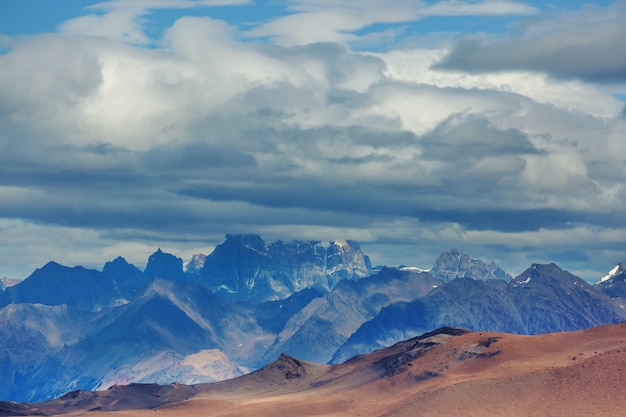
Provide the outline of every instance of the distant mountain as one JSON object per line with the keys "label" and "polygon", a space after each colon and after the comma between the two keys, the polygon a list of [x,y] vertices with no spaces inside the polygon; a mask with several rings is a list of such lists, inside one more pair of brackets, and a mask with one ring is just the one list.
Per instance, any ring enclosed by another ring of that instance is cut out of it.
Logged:
{"label": "distant mountain", "polygon": [[392,268],[383,268],[378,274],[356,281],[343,281],[335,288],[323,296],[313,300],[289,320],[278,335],[274,344],[264,356],[269,359],[283,352],[312,362],[324,363],[329,361],[337,349],[365,322],[375,317],[382,308],[396,302],[414,300],[424,296],[444,283],[426,273]]}
{"label": "distant mountain", "polygon": [[[45,394],[47,381],[58,381],[62,377],[56,373],[57,367],[53,364],[55,355],[66,347],[80,342],[84,337],[107,323],[107,317],[101,313],[81,311],[66,305],[49,306],[40,304],[12,304],[0,309],[0,398],[7,398],[20,401],[49,398]],[[58,395],[72,386],[70,381],[63,381],[63,388],[53,394]]]}
{"label": "distant mountain", "polygon": [[193,254],[191,260],[187,263],[183,265],[184,272],[191,275],[199,275],[200,271],[203,267],[206,259],[206,255],[202,254]]}
{"label": "distant mountain", "polygon": [[150,278],[135,266],[127,262],[124,258],[120,256],[104,265],[102,272],[107,275],[113,278],[118,285],[118,287],[126,296],[131,298],[146,285]]}
{"label": "distant mountain", "polygon": [[372,269],[369,259],[362,251],[359,244],[353,241],[337,241],[324,245],[318,241],[277,241],[266,244],[258,235],[227,235],[224,242],[216,247],[210,255],[196,254],[185,265],[182,259],[159,249],[150,256],[143,272],[119,257],[105,265],[103,272],[113,278],[119,285],[120,291],[131,298],[154,277],[173,281],[199,283],[221,298],[231,301],[244,301],[256,304],[283,299],[305,289],[313,289],[325,294],[343,280],[357,280],[371,275]]}
{"label": "distant mountain", "polygon": [[298,291],[309,288],[324,292],[331,290],[342,280],[355,280],[371,275],[371,265],[368,258],[362,252],[358,243],[351,241],[338,241],[326,246],[317,241],[278,241],[267,244],[257,235],[227,235],[225,241],[216,247],[212,253],[205,258],[203,266],[199,272],[200,283],[218,295],[232,301],[246,301],[254,303],[283,299]]}
{"label": "distant mountain", "polygon": [[148,262],[144,271],[144,274],[148,280],[155,278],[163,278],[175,281],[186,281],[187,279],[183,267],[183,263],[182,259],[172,254],[166,253],[159,249],[149,257]]}
{"label": "distant mountain", "polygon": [[626,320],[626,313],[614,301],[586,282],[553,264],[546,265],[535,264],[507,284],[501,280],[476,280],[469,278],[457,278],[438,288],[424,297],[408,302],[394,303],[383,309],[376,317],[365,323],[340,347],[332,359],[333,363],[341,362],[352,356],[383,347],[441,326],[454,326],[483,331],[502,331],[521,334],[535,334],[582,329],[609,323],[618,323]]}
{"label": "distant mountain", "polygon": [[487,280],[488,279],[500,279],[509,281],[513,278],[509,274],[500,268],[493,262],[487,264],[480,260],[471,258],[457,249],[453,249],[449,251],[442,253],[436,260],[433,267],[430,271],[431,275],[445,281],[450,281],[456,278],[461,278],[465,277],[475,279]]}
{"label": "distant mountain", "polygon": [[[339,363],[353,356],[388,346],[398,342],[435,329],[445,323],[446,326],[456,326],[471,329],[476,328],[487,331],[503,327],[512,328],[511,322],[519,323],[512,302],[502,295],[508,284],[501,280],[484,281],[467,278],[457,278],[436,288],[426,296],[408,301],[393,303],[382,309],[375,317],[361,325],[337,351],[332,358],[332,363]],[[522,326],[517,326],[513,332],[522,333]]]}
{"label": "distant mountain", "polygon": [[619,262],[610,272],[599,280],[594,286],[610,297],[616,299],[626,300],[626,267],[623,263]]}
{"label": "distant mountain", "polygon": [[10,304],[25,303],[38,303],[46,305],[60,305],[64,304],[86,311],[97,311],[107,308],[121,305],[128,302],[117,287],[113,278],[99,271],[86,269],[79,266],[71,268],[50,261],[48,264],[32,273],[29,277],[14,286],[7,288],[0,296],[0,307]]}
{"label": "distant mountain", "polygon": [[[58,337],[67,332],[66,340],[46,349],[33,345],[41,357],[36,370],[23,366],[24,372],[15,373],[24,384],[13,390],[9,398],[25,401],[35,401],[58,396],[70,389],[95,389],[133,382],[147,382],[168,383],[175,381],[194,383],[215,381],[240,375],[262,365],[259,361],[267,344],[272,343],[272,334],[258,324],[253,309],[246,305],[234,304],[219,298],[198,284],[155,279],[131,303],[110,310],[107,316],[84,316],[84,324],[79,314],[56,321],[50,332]],[[32,331],[24,332],[23,325],[22,330],[8,328],[6,332],[24,336],[7,346],[9,338],[0,342],[0,352],[31,344]],[[38,319],[42,324],[35,334],[38,338],[45,337],[46,320]],[[13,309],[31,305],[17,304],[0,309],[0,317]],[[37,316],[23,314],[20,322],[31,323]],[[32,360],[25,356],[13,368]],[[23,374],[27,369],[31,369],[31,374]]]}
{"label": "distant mountain", "polygon": [[575,276],[552,263],[546,265],[534,264],[508,284],[507,293],[513,300],[519,312],[524,328],[522,333],[529,334],[547,333],[559,330],[563,331],[589,328],[600,324],[617,323],[625,320],[625,312],[620,308],[607,296],[580,278]]}

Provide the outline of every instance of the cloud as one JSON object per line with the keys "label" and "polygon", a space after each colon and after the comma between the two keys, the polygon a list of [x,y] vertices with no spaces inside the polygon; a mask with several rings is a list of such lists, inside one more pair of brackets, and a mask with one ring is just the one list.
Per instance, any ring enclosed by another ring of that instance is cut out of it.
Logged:
{"label": "cloud", "polygon": [[470,2],[453,0],[435,3],[420,10],[420,14],[425,16],[497,16],[510,14],[527,15],[533,15],[539,12],[536,8],[518,2],[510,1],[505,1],[495,0],[479,2]]}
{"label": "cloud", "polygon": [[[320,42],[357,43],[373,35],[368,28],[376,23],[396,24],[416,21],[428,16],[487,16],[516,14],[521,15],[536,13],[534,8],[513,1],[489,0],[476,2],[456,1],[445,1],[431,5],[422,1],[396,0],[390,1],[370,0],[357,2],[348,0],[339,1],[311,0],[293,0],[287,3],[294,13],[279,17],[256,27],[245,34],[251,37],[270,37],[272,41],[282,45],[290,45]],[[372,30],[377,36],[388,37],[393,32]],[[366,29],[367,34],[357,34],[361,29]]]}
{"label": "cloud", "polygon": [[[175,5],[169,2],[107,2],[97,5],[89,20],[66,22],[61,32],[11,40],[11,50],[0,56],[0,224],[2,237],[0,263],[22,271],[28,259],[8,249],[14,238],[25,251],[36,251],[40,259],[99,265],[129,249],[134,260],[149,255],[148,248],[162,246],[182,255],[218,244],[225,233],[260,233],[266,238],[359,239],[378,263],[415,263],[428,268],[439,252],[453,247],[518,266],[541,254],[542,244],[555,254],[582,253],[605,261],[617,256],[616,237],[626,226],[621,213],[626,202],[623,104],[594,83],[546,76],[523,67],[468,73],[465,68],[443,70],[434,65],[449,53],[450,44],[372,52],[356,52],[349,43],[368,22],[402,22],[429,14],[483,14],[488,3],[499,13],[531,14],[520,2],[443,2],[427,5],[414,2],[318,2],[290,2],[290,15],[259,24],[253,38],[250,30],[210,17],[181,17],[168,27],[162,39],[145,41],[145,10]],[[289,16],[319,17],[317,13],[335,16],[327,28],[315,29],[316,20],[287,25]],[[206,3],[177,1],[177,7],[196,7]],[[537,40],[555,32],[536,33]],[[481,40],[481,50],[492,46]],[[586,271],[599,267],[579,266]]]}
{"label": "cloud", "polygon": [[622,24],[626,16],[626,6],[622,3],[618,2],[607,8],[586,7],[581,10],[549,16],[529,22],[520,28],[520,35],[502,40],[498,39],[491,39],[484,41],[468,38],[459,42],[447,56],[438,64],[436,68],[461,70],[471,72],[490,72],[524,70],[542,72],[558,78],[568,79],[575,78],[598,83],[626,83],[626,46],[623,40],[626,36],[626,27]]}
{"label": "cloud", "polygon": [[182,9],[196,7],[218,6],[239,5],[246,4],[250,2],[249,0],[111,0],[95,4],[87,7],[87,9],[102,10],[133,9],[141,9],[145,10],[156,9],[173,9],[180,8]]}
{"label": "cloud", "polygon": [[426,135],[421,142],[425,149],[424,154],[425,158],[451,162],[455,164],[461,164],[465,162],[469,165],[475,165],[476,160],[485,157],[503,157],[509,155],[524,155],[538,153],[536,149],[525,135],[515,129],[500,130],[496,128],[485,119],[475,114],[465,117],[460,114],[454,114]]}
{"label": "cloud", "polygon": [[80,36],[99,37],[109,39],[116,39],[125,43],[141,45],[149,45],[155,42],[146,33],[146,28],[150,22],[144,17],[157,9],[186,9],[243,5],[250,2],[246,0],[111,0],[87,6],[85,10],[91,13],[65,21],[59,27],[60,31],[69,35]]}

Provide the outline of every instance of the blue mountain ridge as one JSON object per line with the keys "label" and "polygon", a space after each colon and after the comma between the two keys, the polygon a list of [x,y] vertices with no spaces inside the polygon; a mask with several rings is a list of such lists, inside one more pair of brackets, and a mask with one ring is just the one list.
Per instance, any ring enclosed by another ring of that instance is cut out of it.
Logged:
{"label": "blue mountain ridge", "polygon": [[256,235],[227,235],[224,242],[203,259],[204,264],[185,271],[182,259],[159,250],[151,255],[143,272],[120,257],[106,263],[102,272],[50,263],[35,271],[24,281],[0,293],[0,400],[39,401],[53,398],[69,391],[102,389],[117,383],[190,383],[211,382],[246,373],[272,362],[283,353],[316,363],[337,362],[447,325],[470,329],[529,334],[579,329],[626,320],[619,298],[603,294],[601,285],[593,286],[554,265],[535,264],[513,279],[493,263],[488,264],[455,250],[440,255],[430,272],[411,268],[382,267],[375,272],[357,242],[280,241],[267,243]]}

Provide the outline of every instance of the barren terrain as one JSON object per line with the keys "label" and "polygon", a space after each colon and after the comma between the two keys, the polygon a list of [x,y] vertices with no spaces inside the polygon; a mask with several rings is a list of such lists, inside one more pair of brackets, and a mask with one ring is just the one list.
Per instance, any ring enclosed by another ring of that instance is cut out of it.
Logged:
{"label": "barren terrain", "polygon": [[0,404],[0,415],[26,415],[59,414],[70,416],[120,417],[159,416],[219,417],[252,416],[262,417],[327,416],[344,417],[351,416],[500,416],[622,416],[626,405],[626,324],[603,326],[581,331],[532,336],[523,336],[499,333],[470,332],[450,327],[358,357],[340,365],[321,365],[308,363],[286,356],[254,373],[228,381],[189,387],[176,384],[163,387],[151,385],[135,385],[114,388],[96,393],[71,393],[60,399],[36,405]]}

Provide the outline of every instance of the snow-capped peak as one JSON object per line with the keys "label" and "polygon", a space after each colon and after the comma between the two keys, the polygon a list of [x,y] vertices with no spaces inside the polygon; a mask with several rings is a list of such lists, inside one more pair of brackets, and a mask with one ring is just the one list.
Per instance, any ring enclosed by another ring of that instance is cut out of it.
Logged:
{"label": "snow-capped peak", "polygon": [[609,273],[601,278],[596,284],[596,285],[607,281],[616,276],[622,274],[620,273],[626,272],[626,269],[622,263],[618,263]]}

